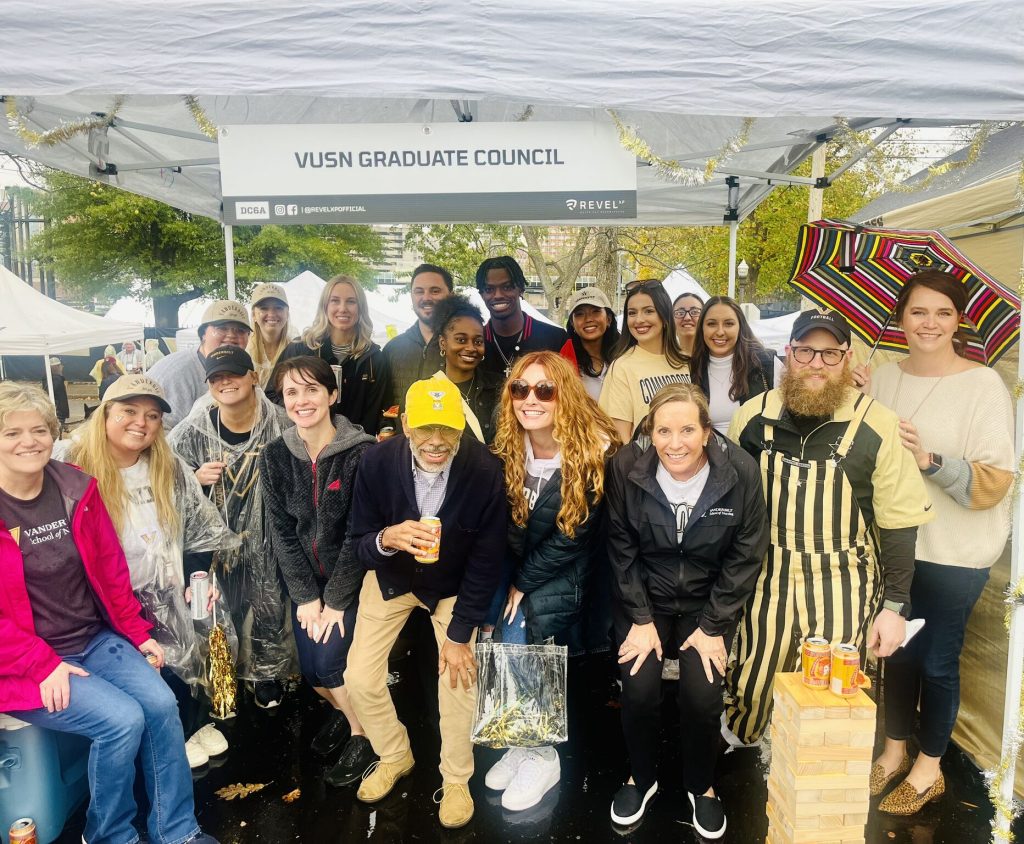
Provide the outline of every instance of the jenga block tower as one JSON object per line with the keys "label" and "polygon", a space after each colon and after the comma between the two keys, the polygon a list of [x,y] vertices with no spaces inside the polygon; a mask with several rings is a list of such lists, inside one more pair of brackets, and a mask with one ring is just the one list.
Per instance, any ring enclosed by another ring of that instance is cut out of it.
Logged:
{"label": "jenga block tower", "polygon": [[841,698],[826,690],[814,690],[803,685],[801,672],[776,674],[774,689],[774,711],[771,727],[772,756],[768,782],[768,835],[765,844],[864,844],[864,829],[869,809],[869,780],[876,719],[876,704],[861,690],[853,698]]}

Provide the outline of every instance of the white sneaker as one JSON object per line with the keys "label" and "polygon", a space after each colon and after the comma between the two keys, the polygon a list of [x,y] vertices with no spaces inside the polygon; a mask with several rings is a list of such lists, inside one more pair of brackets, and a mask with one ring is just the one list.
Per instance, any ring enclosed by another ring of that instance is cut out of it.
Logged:
{"label": "white sneaker", "polygon": [[555,747],[547,747],[524,749],[523,757],[511,781],[502,794],[501,806],[508,811],[521,811],[535,806],[551,788],[557,785],[560,779],[560,761]]}
{"label": "white sneaker", "polygon": [[498,762],[489,769],[485,777],[485,786],[490,790],[502,791],[509,786],[519,766],[525,757],[526,749],[522,748],[509,748]]}
{"label": "white sneaker", "polygon": [[193,737],[209,757],[219,756],[227,751],[229,746],[227,741],[223,734],[212,724],[207,724],[198,730]]}
{"label": "white sneaker", "polygon": [[191,769],[199,768],[209,763],[209,755],[198,739],[196,734],[185,742],[186,755]]}

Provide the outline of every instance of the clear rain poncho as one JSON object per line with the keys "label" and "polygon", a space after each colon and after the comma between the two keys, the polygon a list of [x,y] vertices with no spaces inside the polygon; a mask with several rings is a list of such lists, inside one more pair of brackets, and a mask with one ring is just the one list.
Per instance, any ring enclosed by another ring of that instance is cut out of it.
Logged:
{"label": "clear rain poncho", "polygon": [[200,397],[188,415],[168,434],[171,446],[193,470],[210,461],[221,461],[227,464],[220,480],[209,489],[210,498],[230,528],[241,537],[241,547],[231,550],[214,552],[212,565],[220,590],[230,612],[240,643],[237,671],[239,678],[247,680],[283,680],[292,673],[296,665],[295,649],[291,633],[290,612],[265,527],[259,472],[259,459],[262,449],[291,425],[283,409],[270,402],[261,390],[257,389],[257,418],[249,437],[244,443],[233,445],[223,440],[209,411],[216,406],[210,396]]}

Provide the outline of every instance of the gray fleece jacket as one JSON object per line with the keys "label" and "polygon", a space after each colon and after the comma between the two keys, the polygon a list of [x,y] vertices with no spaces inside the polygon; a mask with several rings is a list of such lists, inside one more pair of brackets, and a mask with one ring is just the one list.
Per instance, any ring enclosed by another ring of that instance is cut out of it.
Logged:
{"label": "gray fleece jacket", "polygon": [[348,529],[355,474],[362,452],[376,440],[338,413],[335,417],[336,436],[313,461],[308,454],[296,428],[290,428],[263,450],[261,460],[262,493],[272,549],[292,601],[300,605],[320,597],[331,609],[344,610],[356,600],[366,570],[354,555]]}

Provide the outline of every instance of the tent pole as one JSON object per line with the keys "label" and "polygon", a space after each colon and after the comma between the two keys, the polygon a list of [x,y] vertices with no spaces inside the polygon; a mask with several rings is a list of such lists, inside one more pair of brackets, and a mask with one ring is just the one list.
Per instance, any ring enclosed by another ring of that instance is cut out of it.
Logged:
{"label": "tent pole", "polygon": [[[823,197],[823,189],[813,188],[809,192],[808,215],[808,223],[822,219]],[[826,154],[826,143],[822,142],[814,151],[812,157],[812,179],[817,179],[825,176]]]}
{"label": "tent pole", "polygon": [[[1020,748],[1017,736],[1021,726],[1022,667],[1024,667],[1024,605],[1016,602],[1011,608],[1001,741],[1000,760],[997,767],[1005,763],[1008,767],[1003,778],[1000,797],[1004,806],[1013,806],[1017,759]],[[1010,584],[1016,584],[1024,574],[1024,494],[1018,492],[1013,508],[1011,551]],[[1024,396],[1017,400],[1016,427],[1016,456],[1018,467],[1024,453]],[[993,842],[1010,842],[1010,819],[997,809],[993,833]],[[1020,355],[1018,366],[1018,380],[1024,378],[1024,355]],[[1022,256],[1021,274],[1024,278],[1024,256]]]}
{"label": "tent pole", "polygon": [[55,405],[55,396],[52,372],[49,363],[49,355],[48,353],[44,355],[44,369],[48,391],[51,402]]}
{"label": "tent pole", "polygon": [[224,236],[227,288],[227,298],[231,300],[236,300],[235,275],[233,241],[233,228],[231,225],[223,224]]}
{"label": "tent pole", "polygon": [[738,221],[734,220],[729,223],[728,291],[728,296],[734,300],[736,296],[736,264]]}

